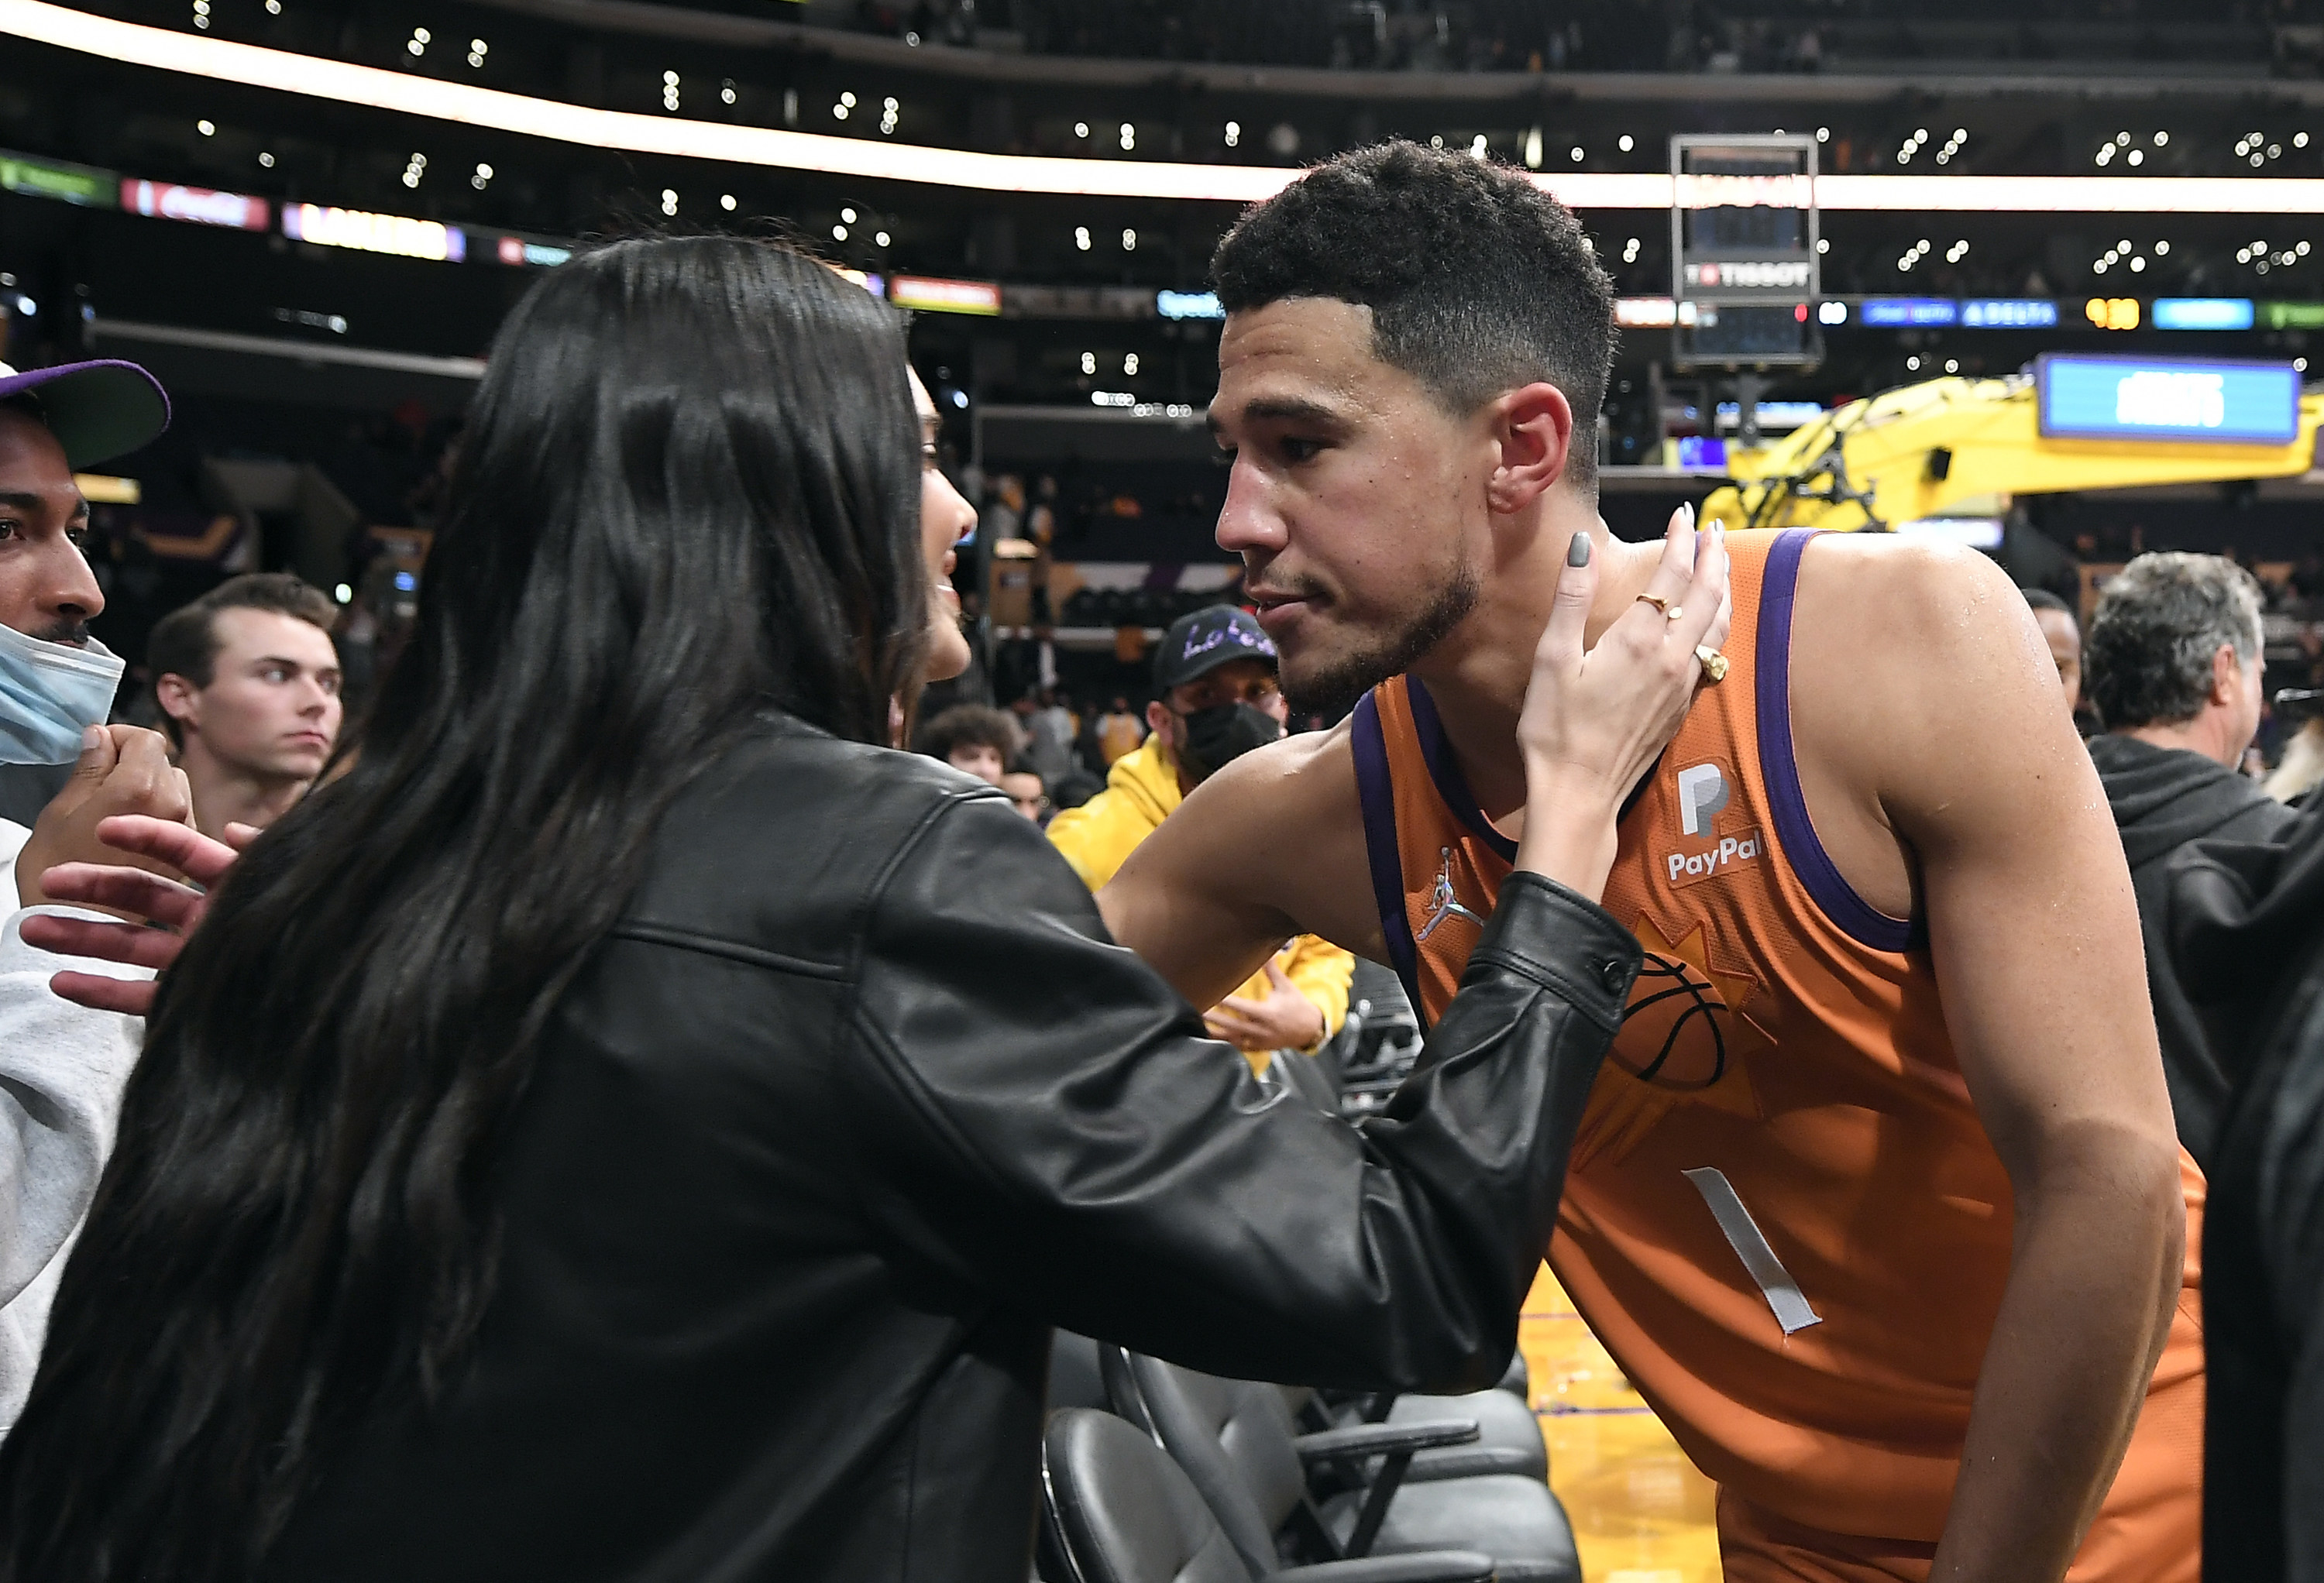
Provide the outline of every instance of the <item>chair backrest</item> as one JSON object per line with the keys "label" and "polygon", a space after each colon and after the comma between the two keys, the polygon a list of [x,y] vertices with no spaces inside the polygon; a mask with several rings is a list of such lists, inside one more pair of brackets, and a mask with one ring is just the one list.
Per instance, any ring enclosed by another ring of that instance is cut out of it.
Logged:
{"label": "chair backrest", "polygon": [[1047,1382],[1047,1406],[1051,1411],[1066,1407],[1106,1408],[1109,1395],[1099,1367],[1100,1344],[1084,1336],[1061,1330],[1053,1332]]}
{"label": "chair backrest", "polygon": [[1128,1355],[1129,1371],[1155,1436],[1199,1491],[1252,1574],[1264,1577],[1278,1568],[1275,1535],[1307,1496],[1304,1472],[1294,1440],[1296,1431],[1282,1397],[1273,1385],[1223,1379],[1134,1353]]}
{"label": "chair backrest", "polygon": [[1254,1583],[1254,1577],[1186,1475],[1151,1440],[1119,1418],[1095,1410],[1065,1408],[1049,1415],[1043,1438],[1044,1511],[1050,1535],[1079,1583]]}

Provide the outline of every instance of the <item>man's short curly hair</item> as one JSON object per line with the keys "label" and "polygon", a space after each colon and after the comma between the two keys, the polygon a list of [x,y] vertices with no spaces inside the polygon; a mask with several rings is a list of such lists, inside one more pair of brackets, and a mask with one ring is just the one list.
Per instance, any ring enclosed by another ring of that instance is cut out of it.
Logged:
{"label": "man's short curly hair", "polygon": [[985,705],[961,704],[944,710],[920,726],[914,743],[915,751],[946,761],[954,750],[963,746],[990,747],[1004,763],[1019,750],[1019,730],[1005,712]]}
{"label": "man's short curly hair", "polygon": [[1463,417],[1506,391],[1544,380],[1564,393],[1575,419],[1568,477],[1586,489],[1595,479],[1596,433],[1614,350],[1613,288],[1574,215],[1521,173],[1471,156],[1393,141],[1337,156],[1245,214],[1213,254],[1212,275],[1222,306],[1230,315],[1294,298],[1331,299],[1372,308],[1374,356],[1417,378],[1446,410]]}
{"label": "man's short curly hair", "polygon": [[2230,647],[2246,667],[2261,662],[2261,590],[2250,572],[2218,556],[2159,551],[2140,556],[2106,583],[2084,642],[2088,694],[2107,727],[2118,730],[2187,721],[2201,711],[2212,684],[2214,656],[2221,646]]}

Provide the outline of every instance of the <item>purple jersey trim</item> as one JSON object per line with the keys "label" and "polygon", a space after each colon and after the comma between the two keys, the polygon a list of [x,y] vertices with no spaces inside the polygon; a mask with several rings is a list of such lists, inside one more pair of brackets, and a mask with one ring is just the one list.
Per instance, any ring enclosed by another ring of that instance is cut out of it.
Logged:
{"label": "purple jersey trim", "polygon": [[1798,776],[1789,715],[1788,666],[1796,581],[1802,555],[1814,530],[1793,528],[1779,534],[1770,548],[1764,570],[1755,646],[1757,722],[1761,770],[1778,840],[1789,862],[1814,902],[1835,925],[1868,948],[1901,954],[1920,942],[1918,920],[1898,920],[1877,910],[1858,895],[1831,861],[1812,826]]}
{"label": "purple jersey trim", "polygon": [[1481,812],[1461,771],[1428,692],[1416,676],[1406,676],[1406,697],[1413,717],[1419,748],[1441,799],[1462,824],[1506,861],[1515,864],[1518,845],[1496,829]]}
{"label": "purple jersey trim", "polygon": [[1416,950],[1404,896],[1401,855],[1397,833],[1392,778],[1375,696],[1369,693],[1357,704],[1351,720],[1351,739],[1370,878],[1390,963],[1403,983],[1417,1022],[1425,1028],[1432,1020],[1423,1001],[1417,973]]}

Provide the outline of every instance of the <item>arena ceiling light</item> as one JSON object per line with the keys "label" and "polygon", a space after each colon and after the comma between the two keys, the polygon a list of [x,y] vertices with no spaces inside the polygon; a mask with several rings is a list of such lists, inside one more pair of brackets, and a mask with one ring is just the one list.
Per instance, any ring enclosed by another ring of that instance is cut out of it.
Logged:
{"label": "arena ceiling light", "polygon": [[[588,147],[990,191],[1249,203],[1268,198],[1298,174],[1293,170],[994,154],[599,109],[115,20],[36,0],[0,0],[0,32],[128,64]],[[1813,198],[1825,210],[1881,212],[2324,214],[2324,179],[2285,178],[1839,176],[1816,178]],[[1668,210],[1674,196],[1673,177],[1651,172],[1572,172],[1536,179],[1575,209]],[[1286,124],[1269,134],[1269,147],[1296,149],[1297,133]],[[1691,204],[1714,196],[1707,190],[1689,193]],[[1771,199],[1797,207],[1804,195]]]}

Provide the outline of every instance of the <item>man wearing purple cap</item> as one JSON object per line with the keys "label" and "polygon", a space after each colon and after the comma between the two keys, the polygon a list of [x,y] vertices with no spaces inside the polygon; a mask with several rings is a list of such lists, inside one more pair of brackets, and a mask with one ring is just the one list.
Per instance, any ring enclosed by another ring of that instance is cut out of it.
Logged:
{"label": "man wearing purple cap", "polygon": [[[1286,710],[1277,680],[1277,647],[1248,612],[1221,603],[1183,616],[1167,630],[1154,658],[1155,700],[1146,707],[1150,733],[1140,746],[1111,764],[1107,789],[1081,806],[1059,813],[1047,827],[1051,840],[1093,891],[1102,888],[1135,848],[1204,780],[1237,757],[1281,736]],[[1351,953],[1309,934],[1293,938],[1236,992],[1205,1013],[1212,1034],[1236,1045],[1262,1073],[1278,1048],[1312,1053],[1340,1028],[1346,1017],[1354,964]]]}
{"label": "man wearing purple cap", "polygon": [[98,361],[18,373],[0,364],[0,861],[14,869],[20,907],[0,924],[0,1431],[13,1422],[30,1382],[44,1333],[49,1299],[111,1144],[118,1098],[143,1038],[143,1020],[68,1004],[49,989],[60,967],[120,977],[148,975],[106,963],[52,955],[25,943],[20,925],[36,913],[94,916],[45,905],[41,876],[58,862],[113,858],[93,836],[99,818],[130,812],[183,821],[191,805],[159,734],[106,722],[124,664],[87,632],[105,601],[80,548],[89,514],[74,472],[149,444],[168,424],[167,398],[151,374],[131,364]]}

